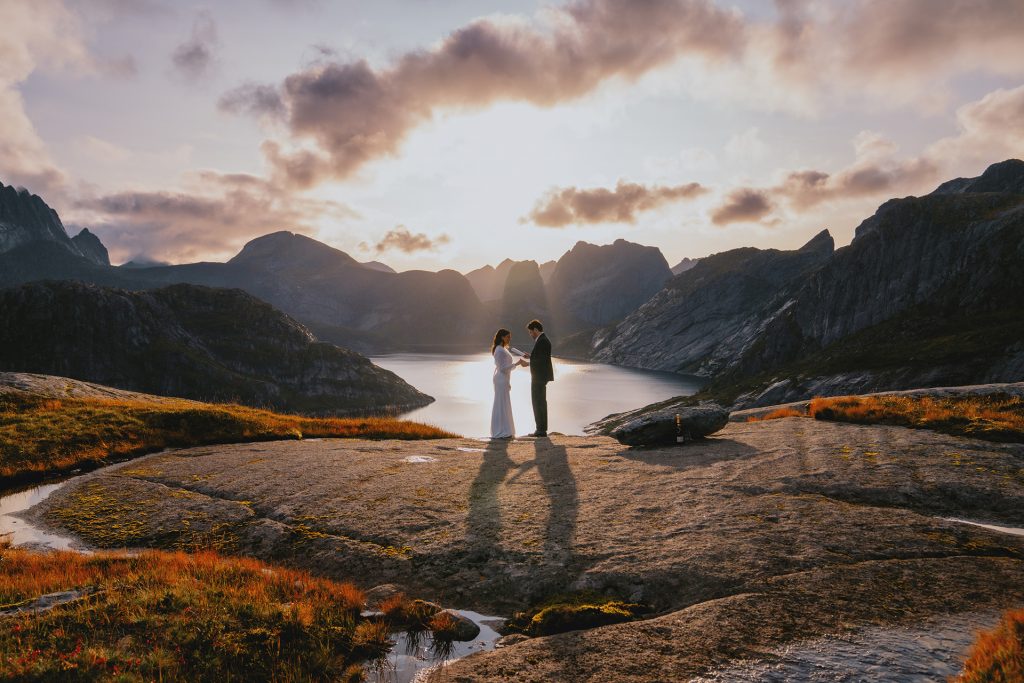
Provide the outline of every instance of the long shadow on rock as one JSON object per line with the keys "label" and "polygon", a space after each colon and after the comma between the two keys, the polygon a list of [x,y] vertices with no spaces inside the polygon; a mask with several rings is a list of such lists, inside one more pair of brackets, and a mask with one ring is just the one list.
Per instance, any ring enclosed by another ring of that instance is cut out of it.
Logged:
{"label": "long shadow on rock", "polygon": [[478,474],[470,488],[466,543],[471,557],[484,561],[494,555],[500,554],[501,522],[501,509],[499,497],[499,490],[505,480],[517,464],[508,456],[509,441],[493,439],[485,449]]}
{"label": "long shadow on rock", "polygon": [[745,443],[724,437],[710,437],[682,445],[657,448],[629,448],[619,452],[622,457],[649,465],[668,466],[678,470],[684,470],[709,466],[718,462],[739,460],[755,456],[761,451]]}
{"label": "long shadow on rock", "polygon": [[567,449],[563,446],[555,445],[546,439],[539,439],[534,443],[536,465],[549,501],[549,510],[544,541],[545,558],[549,562],[555,561],[568,567],[573,565],[573,551],[579,506],[576,480],[569,465]]}

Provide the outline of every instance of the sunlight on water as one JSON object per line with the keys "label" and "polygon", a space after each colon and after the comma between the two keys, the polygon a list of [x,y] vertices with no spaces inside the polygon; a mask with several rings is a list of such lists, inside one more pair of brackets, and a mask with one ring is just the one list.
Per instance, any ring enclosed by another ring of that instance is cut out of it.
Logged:
{"label": "sunlight on water", "polygon": [[[628,369],[605,365],[554,359],[555,382],[548,385],[549,431],[581,435],[585,426],[609,414],[628,410],[675,396],[694,394],[701,385],[699,379],[675,374]],[[374,363],[394,372],[414,386],[437,399],[430,405],[407,413],[403,417],[432,424],[469,437],[488,436],[493,395],[493,361],[488,353],[470,355],[400,354],[372,357]],[[512,405],[517,435],[524,435],[534,431],[534,425],[530,395],[530,376],[528,368],[518,368],[512,372]]]}

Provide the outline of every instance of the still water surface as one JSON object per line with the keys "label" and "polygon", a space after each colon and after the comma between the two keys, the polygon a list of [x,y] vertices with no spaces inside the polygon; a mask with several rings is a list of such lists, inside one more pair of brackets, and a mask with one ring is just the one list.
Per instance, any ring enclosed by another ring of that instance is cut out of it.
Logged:
{"label": "still water surface", "polygon": [[[675,396],[694,394],[702,384],[698,378],[667,373],[621,368],[607,365],[556,359],[554,363],[555,381],[548,385],[549,431],[581,435],[585,426],[609,414],[632,409]],[[432,424],[468,437],[489,437],[491,407],[493,400],[493,359],[486,353],[463,355],[421,354],[397,354],[373,357],[373,363],[394,372],[420,390],[434,397],[435,403],[405,414],[406,418]],[[530,398],[530,377],[528,368],[517,368],[512,373],[512,404],[517,436],[528,434],[535,429]]]}

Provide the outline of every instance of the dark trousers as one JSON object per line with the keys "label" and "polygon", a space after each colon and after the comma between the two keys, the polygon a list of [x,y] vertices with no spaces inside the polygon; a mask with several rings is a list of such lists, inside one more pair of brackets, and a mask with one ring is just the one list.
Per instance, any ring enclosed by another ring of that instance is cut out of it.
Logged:
{"label": "dark trousers", "polygon": [[531,397],[537,432],[546,433],[548,426],[548,410],[546,394],[546,389],[547,383],[534,381],[531,385]]}

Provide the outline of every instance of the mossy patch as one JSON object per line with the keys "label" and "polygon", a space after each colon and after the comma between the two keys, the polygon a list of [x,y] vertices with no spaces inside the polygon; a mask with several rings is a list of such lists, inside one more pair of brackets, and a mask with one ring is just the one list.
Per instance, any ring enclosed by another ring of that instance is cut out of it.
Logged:
{"label": "mossy patch", "polygon": [[642,604],[626,602],[613,596],[590,593],[576,593],[552,597],[540,603],[529,610],[517,613],[507,623],[508,630],[532,636],[543,636],[631,621],[641,618],[645,614],[650,612],[650,608]]}

